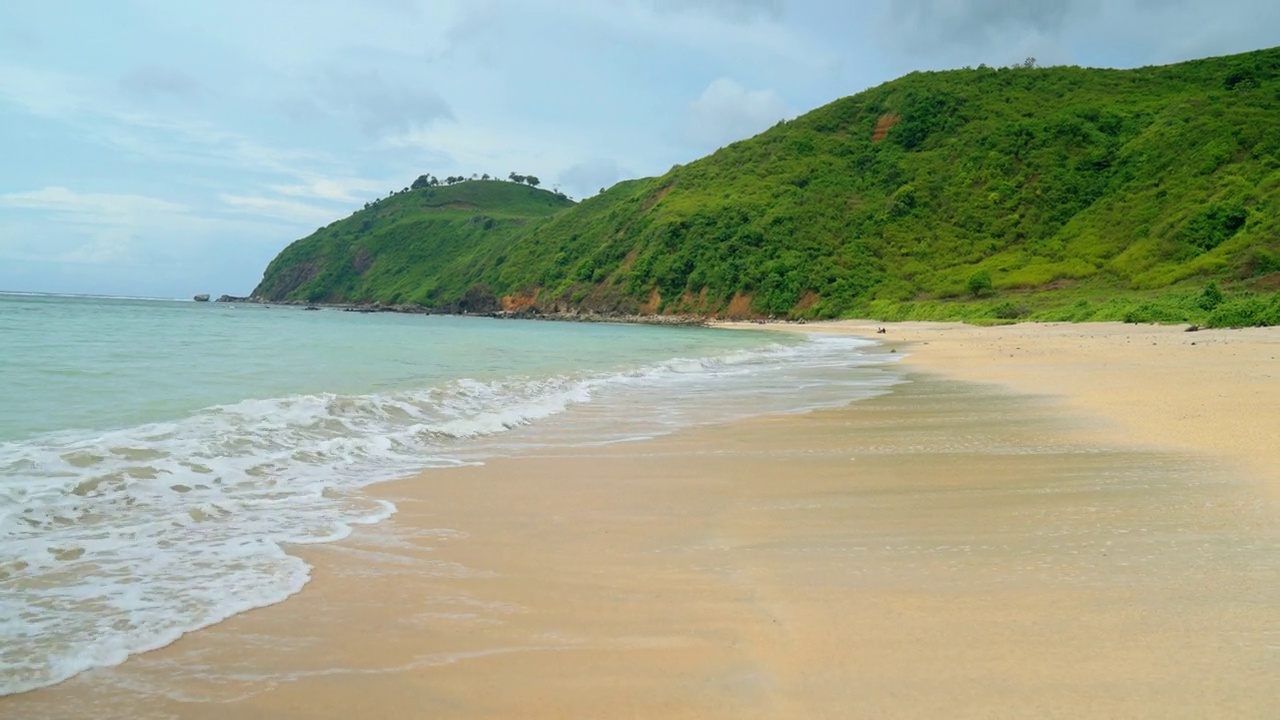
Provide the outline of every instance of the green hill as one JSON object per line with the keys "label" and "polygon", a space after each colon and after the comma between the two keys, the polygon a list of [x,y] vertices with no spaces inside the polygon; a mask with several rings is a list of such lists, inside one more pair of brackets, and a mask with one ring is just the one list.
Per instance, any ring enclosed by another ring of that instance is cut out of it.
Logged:
{"label": "green hill", "polygon": [[255,295],[274,300],[405,303],[450,309],[533,303],[538,308],[810,317],[1115,319],[1243,324],[1280,320],[1280,48],[1138,70],[1014,67],[915,73],[823,107],[658,177],[624,182],[580,204],[514,183],[477,181],[398,194],[291,245],[272,263]]}
{"label": "green hill", "polygon": [[290,300],[306,302],[412,304],[461,310],[476,309],[461,305],[466,290],[474,283],[465,280],[481,267],[479,258],[492,248],[507,246],[533,222],[575,205],[564,196],[507,181],[480,180],[400,192],[374,202],[349,217],[333,223],[290,245],[270,263],[253,296],[275,301]]}

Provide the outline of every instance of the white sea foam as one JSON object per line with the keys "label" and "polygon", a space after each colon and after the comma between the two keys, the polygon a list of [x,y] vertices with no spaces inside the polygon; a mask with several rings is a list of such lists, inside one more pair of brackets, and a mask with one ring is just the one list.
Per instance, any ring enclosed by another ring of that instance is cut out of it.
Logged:
{"label": "white sea foam", "polygon": [[0,291],[0,296],[46,298],[83,299],[95,300],[100,299],[109,300],[172,302],[194,302],[187,298],[172,298],[148,296],[110,295],[64,293],[35,292],[26,291]]}
{"label": "white sea foam", "polygon": [[329,542],[346,536],[354,524],[378,522],[394,513],[394,506],[362,495],[362,486],[419,470],[478,461],[495,454],[546,443],[598,444],[663,433],[679,427],[768,412],[789,412],[842,403],[881,391],[895,376],[855,369],[884,361],[858,352],[864,341],[817,337],[803,346],[782,345],[706,358],[680,358],[615,372],[486,382],[464,379],[416,391],[353,396],[322,394],[245,401],[207,408],[183,419],[102,432],[60,432],[0,445],[0,696],[61,681],[88,668],[119,663],[129,655],[166,645],[186,632],[288,597],[308,581],[308,566],[281,548],[289,543]]}

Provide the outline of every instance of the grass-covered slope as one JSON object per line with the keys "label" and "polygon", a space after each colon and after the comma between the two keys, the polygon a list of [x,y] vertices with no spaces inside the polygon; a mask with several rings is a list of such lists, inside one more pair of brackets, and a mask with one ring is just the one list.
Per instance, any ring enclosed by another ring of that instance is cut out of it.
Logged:
{"label": "grass-covered slope", "polygon": [[483,251],[506,245],[531,222],[572,206],[572,201],[553,193],[510,182],[486,180],[412,190],[387,197],[290,245],[269,265],[254,295],[265,299],[328,302],[414,304],[429,306],[457,306],[472,283],[465,280],[476,271]]}
{"label": "grass-covered slope", "polygon": [[[396,196],[293,245],[271,265],[257,295],[327,300],[411,302],[448,307],[477,285],[507,296],[535,297],[542,307],[807,316],[1097,318],[1171,320],[1280,319],[1280,48],[1240,55],[1137,70],[989,68],[913,74],[823,107],[656,178],[625,182],[572,208],[499,215],[505,197],[485,211],[432,211],[425,193],[534,191],[509,183],[471,183]],[[492,228],[474,219],[477,213],[495,218]],[[307,284],[280,280],[310,274]]]}

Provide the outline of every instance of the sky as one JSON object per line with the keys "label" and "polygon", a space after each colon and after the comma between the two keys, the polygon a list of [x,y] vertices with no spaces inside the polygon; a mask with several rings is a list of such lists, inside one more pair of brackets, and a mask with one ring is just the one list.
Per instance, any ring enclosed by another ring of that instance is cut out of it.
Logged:
{"label": "sky", "polygon": [[531,174],[578,200],[623,179],[660,174],[796,115],[915,70],[1014,64],[1031,55],[1042,65],[1137,67],[1280,45],[1280,3],[1270,0],[377,0],[6,0],[0,7],[0,290],[167,297],[250,293],[270,260],[289,243],[428,173],[438,176]]}

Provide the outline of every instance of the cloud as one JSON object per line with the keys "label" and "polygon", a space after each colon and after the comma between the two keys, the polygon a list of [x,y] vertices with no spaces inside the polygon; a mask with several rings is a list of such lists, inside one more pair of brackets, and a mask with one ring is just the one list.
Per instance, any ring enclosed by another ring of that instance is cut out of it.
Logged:
{"label": "cloud", "polygon": [[1094,9],[1098,0],[894,0],[889,14],[892,21],[903,28],[920,34],[927,40],[970,44],[984,42],[994,34],[1012,27],[1028,29],[1041,34],[1051,35],[1061,30],[1071,11]]}
{"label": "cloud", "polygon": [[0,244],[0,253],[11,260],[26,261],[50,261],[80,264],[99,264],[117,261],[131,254],[143,228],[181,220],[187,217],[189,210],[186,206],[155,198],[133,194],[81,193],[59,186],[49,186],[38,190],[0,195],[0,206],[41,213],[45,224],[64,227],[67,231],[52,242],[35,247],[15,234],[7,243]]}
{"label": "cloud", "polygon": [[608,188],[617,182],[624,174],[615,160],[598,158],[588,160],[574,164],[560,173],[558,177],[560,183],[564,185],[570,194],[578,197],[589,196],[598,192],[600,188]]}
{"label": "cloud", "polygon": [[443,35],[443,41],[434,55],[436,59],[448,59],[456,57],[461,49],[480,50],[485,59],[491,59],[492,55],[483,51],[498,44],[493,37],[504,26],[509,14],[493,0],[476,0],[462,6],[458,17],[449,24]]}
{"label": "cloud", "polygon": [[325,208],[297,201],[274,198],[258,197],[222,194],[219,199],[234,211],[241,212],[273,220],[282,220],[292,223],[325,225],[339,217],[339,213],[329,208]]}
{"label": "cloud", "polygon": [[[149,160],[169,166],[184,164],[254,173],[265,173],[300,179],[315,172],[307,169],[334,163],[331,157],[319,151],[301,151],[262,143],[241,134],[224,130],[205,120],[184,119],[125,108],[116,94],[96,92],[90,79],[64,73],[0,64],[0,101],[7,100],[31,116],[61,122],[81,139],[127,154],[133,159]],[[150,83],[152,93],[166,88],[170,94],[191,82],[199,89],[198,81],[163,72],[125,75],[140,84]]]}
{"label": "cloud", "polygon": [[660,13],[680,13],[703,12],[732,22],[743,23],[763,20],[768,21],[779,21],[783,14],[783,0],[654,0],[654,9]]}
{"label": "cloud", "polygon": [[887,4],[876,21],[875,42],[885,54],[906,61],[904,69],[941,68],[983,63],[1005,65],[1021,61],[1028,56],[1035,56],[1045,65],[1072,61],[1066,37],[1075,24],[1096,12],[1103,0],[896,0]]}
{"label": "cloud", "polygon": [[981,62],[1014,63],[1030,53],[1049,63],[1066,62],[1096,66],[1125,67],[1181,61],[1200,56],[1240,52],[1274,44],[1274,24],[1280,20],[1280,8],[1271,0],[1220,0],[1213,4],[1173,0],[895,0],[884,3],[872,26],[876,29],[873,40],[885,53],[909,60],[909,67],[944,67]]}
{"label": "cloud", "polygon": [[[647,49],[658,43],[689,54],[702,65],[710,61],[750,66],[765,71],[793,72],[799,69],[812,72],[822,70],[831,64],[833,55],[828,48],[814,42],[812,34],[803,26],[783,22],[783,12],[769,10],[775,3],[751,0],[732,1],[692,0],[688,2],[643,0],[619,0],[615,2],[579,2],[564,10],[566,21],[590,24],[599,35],[607,37],[629,52]],[[566,37],[563,42],[571,48],[580,48],[586,43],[577,37]]]}
{"label": "cloud", "polygon": [[50,211],[69,216],[83,218],[86,222],[112,218],[129,217],[160,213],[185,213],[189,209],[182,205],[150,197],[128,194],[78,193],[64,187],[52,186],[40,190],[0,195],[0,204],[23,209]]}
{"label": "cloud", "polygon": [[697,100],[690,103],[687,109],[688,136],[700,145],[714,147],[755,135],[791,115],[786,104],[774,90],[748,90],[735,81],[725,78],[719,78],[708,85]]}
{"label": "cloud", "polygon": [[252,277],[266,265],[282,243],[302,235],[318,224],[314,215],[304,225],[296,217],[293,224],[269,216],[285,214],[280,208],[253,211],[249,217],[201,215],[187,205],[139,194],[78,192],[59,185],[0,195],[0,287],[41,291],[96,292],[136,295],[190,296],[196,290],[220,288],[238,295],[248,291]]}
{"label": "cloud", "polygon": [[86,128],[86,133],[97,140],[138,157],[162,162],[168,165],[183,163],[236,170],[241,172],[275,174],[291,177],[303,177],[305,167],[329,162],[329,157],[320,150],[298,150],[261,143],[239,133],[224,130],[208,122],[196,120],[176,120],[144,113],[116,111],[104,111],[101,115],[88,117],[80,121]]}
{"label": "cloud", "polygon": [[62,72],[11,65],[0,65],[0,99],[4,99],[30,114],[44,118],[63,118],[79,112],[85,104],[83,90],[75,78]]}
{"label": "cloud", "polygon": [[355,68],[331,67],[317,76],[312,83],[315,103],[324,109],[354,119],[367,135],[376,137],[390,132],[428,125],[439,120],[453,118],[453,111],[440,95],[417,80],[413,81],[386,77],[381,70],[374,68]]}
{"label": "cloud", "polygon": [[176,69],[153,65],[134,67],[119,79],[118,86],[123,93],[131,98],[146,100],[161,98],[171,98],[188,99],[196,97],[204,93],[204,88],[198,80]]}
{"label": "cloud", "polygon": [[434,168],[456,168],[461,174],[484,173],[504,177],[511,172],[538,174],[535,169],[556,165],[563,158],[582,155],[580,151],[571,151],[560,139],[548,134],[539,134],[531,127],[524,128],[524,132],[517,132],[483,121],[467,122],[444,122],[428,127],[420,127],[386,137],[385,142],[388,147],[420,154],[420,172],[432,172],[438,176],[448,173]]}
{"label": "cloud", "polygon": [[358,178],[333,178],[315,177],[306,179],[302,184],[280,185],[270,185],[269,189],[283,195],[333,201],[352,202],[376,196],[387,184]]}

